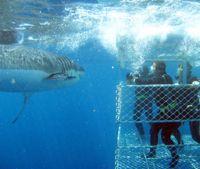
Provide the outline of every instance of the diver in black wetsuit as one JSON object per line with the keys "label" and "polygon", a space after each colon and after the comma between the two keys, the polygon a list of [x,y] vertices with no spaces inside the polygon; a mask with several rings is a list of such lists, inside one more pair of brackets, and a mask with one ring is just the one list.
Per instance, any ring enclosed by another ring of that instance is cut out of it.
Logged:
{"label": "diver in black wetsuit", "polygon": [[[133,119],[135,121],[135,125],[139,134],[141,139],[144,140],[145,140],[145,133],[143,125],[140,118],[142,114],[143,110],[144,111],[148,121],[151,121],[153,116],[152,115],[152,95],[149,90],[149,87],[143,87],[137,86],[135,92],[136,101],[134,106]],[[130,73],[128,74],[127,75],[127,84],[133,84],[133,79],[136,78],[147,78],[149,75],[149,71],[147,66],[143,65],[139,70],[139,73],[134,75]],[[136,83],[136,85],[142,85],[142,83]]]}
{"label": "diver in black wetsuit", "polygon": [[[170,168],[174,168],[177,164],[179,159],[179,157],[177,153],[177,149],[174,145],[174,143],[171,139],[170,136],[175,134],[173,133],[180,133],[178,130],[180,123],[178,122],[153,122],[151,126],[150,135],[150,143],[152,147],[151,146],[150,151],[147,155],[147,158],[152,158],[156,156],[156,146],[158,143],[158,134],[161,129],[161,131],[162,139],[163,143],[167,145],[168,148],[171,153],[172,159],[170,163]],[[153,119],[155,120],[169,120],[168,118],[172,112],[169,108],[170,103],[171,99],[169,99],[171,93],[170,92],[170,88],[160,87],[156,88],[153,95],[154,99],[154,100],[156,104],[159,109],[158,111],[158,115]],[[165,63],[161,61],[157,61],[153,63],[154,73],[152,74],[147,78],[146,79],[140,78],[135,79],[136,84],[137,83],[148,84],[172,84],[173,82],[171,77],[165,71],[166,67]]]}
{"label": "diver in black wetsuit", "polygon": [[[188,88],[183,88],[180,92],[180,97],[181,103],[179,107],[180,107],[180,111],[184,116],[181,118],[185,119],[190,120],[189,123],[191,135],[194,141],[195,141],[198,143],[200,143],[200,105],[198,95],[200,88],[196,86],[192,87],[191,86]],[[187,79],[187,84],[193,84],[193,82],[197,82],[199,81],[196,77],[192,77],[192,66],[187,62],[186,66],[187,70],[187,76],[186,81]],[[177,78],[178,80],[181,79],[183,69],[179,70],[178,69],[178,74]],[[184,66],[179,65],[179,69]]]}

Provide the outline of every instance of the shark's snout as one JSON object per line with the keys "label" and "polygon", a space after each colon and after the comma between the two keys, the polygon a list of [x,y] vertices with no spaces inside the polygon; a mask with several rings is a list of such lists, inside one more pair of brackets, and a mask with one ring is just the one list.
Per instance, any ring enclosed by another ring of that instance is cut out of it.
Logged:
{"label": "shark's snout", "polygon": [[66,57],[57,57],[58,64],[59,70],[61,72],[57,73],[56,71],[56,75],[58,75],[58,74],[63,76],[64,77],[63,80],[73,81],[75,80],[79,80],[82,75],[83,75],[84,71],[83,67],[79,66],[78,64],[73,61],[72,61]]}
{"label": "shark's snout", "polygon": [[85,71],[83,67],[82,67],[77,64],[75,64],[74,68],[75,66],[75,70],[79,75],[79,76],[83,75]]}

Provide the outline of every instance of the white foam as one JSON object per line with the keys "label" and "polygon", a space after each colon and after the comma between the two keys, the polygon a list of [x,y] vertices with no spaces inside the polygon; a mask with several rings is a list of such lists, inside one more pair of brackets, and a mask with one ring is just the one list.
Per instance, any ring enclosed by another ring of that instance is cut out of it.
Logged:
{"label": "white foam", "polygon": [[88,42],[92,40],[97,41],[109,52],[119,60],[122,64],[129,63],[128,66],[132,68],[141,63],[147,59],[153,59],[157,57],[167,59],[186,59],[192,61],[195,66],[200,65],[199,57],[200,55],[200,35],[199,31],[200,11],[200,3],[195,2],[176,0],[178,1],[166,0],[161,1],[133,0],[122,0],[119,2],[107,3],[91,4],[79,3],[71,4],[67,3],[63,9],[65,9],[66,15],[61,17],[56,17],[50,20],[47,20],[38,25],[22,24],[21,27],[27,27],[32,30],[30,41],[34,43],[34,40],[37,39],[37,44],[42,44],[43,47],[52,45],[57,47],[57,49],[73,50],[77,50],[82,47]]}

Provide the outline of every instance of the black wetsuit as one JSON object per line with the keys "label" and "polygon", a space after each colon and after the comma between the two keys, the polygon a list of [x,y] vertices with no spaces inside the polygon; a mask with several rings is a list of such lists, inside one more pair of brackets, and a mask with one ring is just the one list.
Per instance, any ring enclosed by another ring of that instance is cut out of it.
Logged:
{"label": "black wetsuit", "polygon": [[[175,146],[174,147],[174,143],[170,137],[176,129],[177,131],[181,124],[182,123],[177,122],[153,122],[151,126],[150,133],[150,142],[151,146],[150,153],[153,157],[156,153],[156,146],[158,143],[158,134],[161,129],[161,134],[163,143],[167,145],[170,152],[171,152],[172,160],[170,164],[171,167],[175,167],[177,165],[179,157],[177,154],[177,150]],[[156,104],[159,109],[158,111],[158,115],[154,118],[155,121],[158,120],[169,120],[168,117],[170,117],[172,113],[168,108],[171,103],[172,99],[169,99],[172,90],[170,88],[166,87],[160,87],[156,88],[155,86],[153,97]],[[173,84],[172,78],[167,74],[164,72],[156,72],[153,74],[145,79],[138,79],[137,82],[145,84]]]}
{"label": "black wetsuit", "polygon": [[[135,110],[134,108],[133,118],[136,123],[135,124],[140,136],[143,138],[145,134],[143,125],[140,118],[142,114],[143,110],[144,111],[148,121],[151,121],[153,117],[152,112],[152,102],[153,98],[152,96],[150,87],[143,87],[137,86],[135,90],[136,101],[134,106]],[[144,76],[145,75],[141,75],[137,77],[140,78],[144,79],[148,77],[148,75]],[[142,83],[138,82],[138,83],[136,82],[137,85],[142,85]]]}

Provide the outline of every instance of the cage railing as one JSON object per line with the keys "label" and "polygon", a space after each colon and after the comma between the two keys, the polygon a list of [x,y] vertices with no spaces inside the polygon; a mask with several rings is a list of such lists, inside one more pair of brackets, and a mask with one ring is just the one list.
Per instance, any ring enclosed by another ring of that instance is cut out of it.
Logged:
{"label": "cage railing", "polygon": [[173,122],[178,121],[182,122],[185,121],[200,121],[200,106],[199,102],[200,98],[200,85],[127,85],[119,84],[117,87],[116,110],[116,118],[117,122],[148,122],[146,123],[155,122]]}
{"label": "cage railing", "polygon": [[[185,133],[185,128],[182,133],[182,137],[183,141],[184,139],[183,144],[179,144],[174,141],[176,143],[173,145],[164,145],[160,139],[157,146],[151,146],[149,142],[149,133],[146,133],[146,141],[140,139],[139,135],[134,127],[134,125],[129,123],[118,123],[118,133],[117,144],[115,154],[115,169],[134,169],[139,167],[141,169],[165,169],[169,168],[170,163],[172,163],[172,157],[171,153],[168,148],[176,147],[176,152],[179,158],[173,162],[177,163],[175,169],[181,169],[185,168],[190,169],[197,169],[200,165],[200,145],[195,142],[192,139],[189,133]],[[156,147],[156,153],[155,157],[148,158],[148,153],[152,147]],[[176,138],[171,138],[174,140]],[[146,129],[149,130],[149,128]]]}
{"label": "cage railing", "polygon": [[[166,169],[173,163],[173,150],[177,151],[178,159],[174,161],[176,164],[176,169],[180,169],[184,168],[191,169],[198,169],[200,165],[200,145],[193,138],[188,128],[190,122],[200,122],[200,114],[199,107],[200,98],[199,85],[125,85],[121,83],[117,86],[116,95],[116,120],[118,129],[116,150],[115,154],[115,169],[134,169],[139,167],[141,169]],[[178,144],[177,139],[173,136],[174,145],[164,145],[159,135],[159,143],[155,146],[156,150],[156,156],[153,158],[148,158],[147,154],[152,147],[150,144],[150,128],[152,123],[172,123],[174,122],[178,122],[182,125],[179,129],[181,133],[183,142],[185,144]],[[140,137],[136,124],[138,123],[143,123],[145,130],[145,139]]]}

